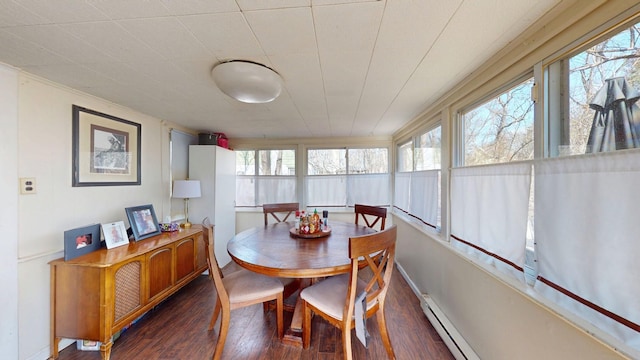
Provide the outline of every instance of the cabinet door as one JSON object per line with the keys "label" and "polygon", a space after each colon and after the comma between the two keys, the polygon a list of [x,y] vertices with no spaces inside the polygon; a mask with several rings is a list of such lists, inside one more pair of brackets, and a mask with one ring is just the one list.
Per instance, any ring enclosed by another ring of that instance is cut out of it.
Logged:
{"label": "cabinet door", "polygon": [[173,276],[173,256],[174,248],[172,244],[171,246],[165,246],[147,254],[148,274],[149,300],[151,301],[154,297],[171,288],[174,283]]}
{"label": "cabinet door", "polygon": [[54,320],[55,334],[59,337],[75,338],[101,341],[102,312],[109,308],[110,303],[104,307],[104,286],[101,281],[104,272],[102,268],[87,266],[74,266],[63,261],[59,261],[51,266],[52,276],[52,302],[55,321]]}
{"label": "cabinet door", "polygon": [[195,242],[193,237],[188,238],[180,241],[176,244],[176,283],[179,283],[183,279],[189,275],[195,273]]}
{"label": "cabinet door", "polygon": [[196,237],[196,270],[200,272],[200,269],[205,270],[207,266],[207,257],[208,255],[205,248],[204,238],[201,234]]}
{"label": "cabinet door", "polygon": [[114,327],[118,327],[121,320],[126,320],[127,316],[131,314],[142,307],[143,299],[143,263],[144,257],[140,256],[125,262],[117,264],[113,269],[114,297],[114,310],[112,323]]}

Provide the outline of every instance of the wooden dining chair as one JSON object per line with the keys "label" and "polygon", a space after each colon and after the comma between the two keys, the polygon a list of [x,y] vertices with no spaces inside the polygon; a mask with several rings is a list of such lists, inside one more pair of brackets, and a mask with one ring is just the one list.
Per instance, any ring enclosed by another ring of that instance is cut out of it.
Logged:
{"label": "wooden dining chair", "polygon": [[[278,222],[286,222],[290,215],[295,213],[295,211],[299,210],[299,203],[281,203],[263,204],[264,222],[265,225],[268,225],[269,221],[269,214]],[[278,216],[284,216],[282,219]]]}
{"label": "wooden dining chair", "polygon": [[[290,215],[295,213],[299,209],[299,203],[281,203],[263,204],[264,222],[265,226],[269,224],[269,215],[278,222],[286,222]],[[300,288],[301,280],[293,278],[279,278],[284,286],[284,298],[286,299],[293,294]]]}
{"label": "wooden dining chair", "polygon": [[221,311],[220,331],[212,360],[217,360],[221,358],[229,327],[231,310],[275,300],[276,304],[276,313],[277,329],[279,338],[283,338],[283,285],[278,279],[255,273],[244,269],[233,272],[223,277],[215,256],[214,245],[213,227],[203,221],[203,235],[208,258],[209,273],[213,280],[217,295],[216,303],[209,327],[209,331],[213,330]]}
{"label": "wooden dining chair", "polygon": [[[356,297],[366,291],[366,319],[376,314],[379,331],[389,359],[395,359],[395,355],[388,333],[384,311],[386,295],[389,287],[394,263],[397,232],[397,226],[393,225],[388,229],[366,235],[349,238],[349,256],[351,260],[350,272],[323,280],[302,290],[300,296],[302,300],[303,312],[303,348],[308,348],[310,343],[311,329],[311,313],[319,315],[333,325],[342,330],[343,352],[345,359],[352,359],[351,331],[355,326],[354,312]],[[367,263],[364,268],[359,264],[363,261]],[[381,258],[379,264],[374,258]],[[372,271],[362,271],[368,267]]]}
{"label": "wooden dining chair", "polygon": [[361,217],[368,228],[374,228],[376,224],[380,221],[380,225],[379,230],[384,230],[387,214],[387,209],[383,207],[378,207],[366,205],[359,204],[355,204],[355,224],[358,225],[359,224],[359,220]]}

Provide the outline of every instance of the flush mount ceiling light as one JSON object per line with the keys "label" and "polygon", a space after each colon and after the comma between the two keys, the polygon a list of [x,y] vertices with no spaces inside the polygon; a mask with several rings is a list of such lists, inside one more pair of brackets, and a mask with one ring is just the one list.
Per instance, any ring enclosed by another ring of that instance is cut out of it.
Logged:
{"label": "flush mount ceiling light", "polygon": [[239,101],[246,103],[266,103],[275,100],[280,94],[282,89],[283,81],[279,74],[270,68],[260,64],[248,61],[238,60],[233,60],[216,65],[212,70],[212,76],[216,84],[223,93]]}

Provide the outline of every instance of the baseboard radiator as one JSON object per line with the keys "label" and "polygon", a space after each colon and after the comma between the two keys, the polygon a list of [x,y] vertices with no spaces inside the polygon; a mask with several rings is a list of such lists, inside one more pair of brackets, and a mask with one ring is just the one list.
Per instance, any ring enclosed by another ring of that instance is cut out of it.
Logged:
{"label": "baseboard radiator", "polygon": [[478,356],[457,331],[444,314],[430,297],[428,294],[422,294],[421,306],[428,319],[449,349],[456,360],[481,360]]}

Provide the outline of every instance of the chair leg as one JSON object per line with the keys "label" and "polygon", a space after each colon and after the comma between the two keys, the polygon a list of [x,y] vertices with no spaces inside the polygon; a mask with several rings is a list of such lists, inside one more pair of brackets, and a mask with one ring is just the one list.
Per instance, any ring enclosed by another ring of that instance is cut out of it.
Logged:
{"label": "chair leg", "polygon": [[390,339],[388,331],[386,324],[386,321],[383,307],[380,307],[376,314],[377,323],[378,321],[379,330],[382,340],[388,355],[388,359],[395,360],[395,356],[393,348]]}
{"label": "chair leg", "polygon": [[215,350],[214,349],[213,360],[217,360],[221,359],[222,354],[224,347],[228,331],[230,320],[230,313],[228,313],[223,309],[221,317],[221,321],[220,330]]}
{"label": "chair leg", "polygon": [[311,327],[311,310],[307,304],[306,300],[302,300],[303,322],[302,326],[303,330],[303,348],[305,349],[309,348],[310,343]]}
{"label": "chair leg", "polygon": [[216,299],[216,302],[212,316],[209,326],[208,330],[210,331],[213,330],[214,327],[221,309],[221,304],[220,299]]}
{"label": "chair leg", "polygon": [[277,295],[276,302],[276,311],[277,325],[278,335],[281,340],[283,337],[283,332],[284,327],[283,322],[283,312],[284,306],[283,295],[284,294],[280,293]]}
{"label": "chair leg", "polygon": [[349,326],[348,327],[349,323],[347,321],[347,324],[343,324],[342,329],[343,354],[345,360],[352,360],[352,351],[351,334],[351,330]]}

